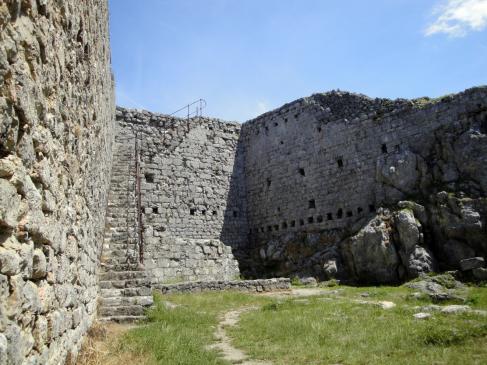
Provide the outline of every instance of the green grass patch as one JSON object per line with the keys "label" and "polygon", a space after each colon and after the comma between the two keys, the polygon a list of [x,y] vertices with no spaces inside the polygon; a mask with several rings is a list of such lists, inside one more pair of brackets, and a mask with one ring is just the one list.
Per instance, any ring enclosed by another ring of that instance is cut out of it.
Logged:
{"label": "green grass patch", "polygon": [[[233,340],[234,346],[247,352],[252,358],[269,360],[276,364],[419,364],[485,364],[487,357],[487,317],[472,313],[446,315],[435,311],[431,319],[417,320],[412,315],[420,310],[414,307],[430,304],[429,298],[415,298],[410,295],[415,291],[404,286],[394,287],[350,287],[337,285],[316,296],[304,298],[277,298],[234,292],[219,292],[192,294],[155,295],[156,306],[147,313],[147,322],[130,330],[120,340],[120,350],[148,359],[147,364],[227,364],[217,352],[206,348],[214,342],[214,332],[221,313],[245,306],[257,306],[259,309],[242,314],[238,326],[225,329]],[[487,310],[487,288],[470,287],[466,289],[468,304],[474,308]],[[357,300],[370,301],[393,301],[397,307],[387,310],[371,304],[359,304]],[[178,305],[170,310],[165,301]]]}
{"label": "green grass patch", "polygon": [[[473,314],[450,315],[435,313],[430,320],[418,320],[413,317],[415,311],[407,300],[408,290],[402,287],[396,288],[378,287],[380,288],[346,288],[341,296],[346,299],[326,300],[322,298],[311,298],[306,305],[291,299],[276,305],[268,305],[259,311],[247,313],[241,319],[239,327],[230,329],[230,334],[235,340],[236,346],[244,349],[257,358],[268,358],[276,364],[460,364],[477,364],[485,363],[487,356],[487,318]],[[393,309],[385,310],[373,305],[359,304],[350,300],[365,292],[369,295],[364,300],[390,300],[399,305]]]}
{"label": "green grass patch", "polygon": [[[216,351],[207,350],[206,346],[214,342],[213,333],[218,322],[218,315],[227,310],[250,304],[264,305],[270,299],[234,292],[220,292],[216,293],[160,295],[155,295],[155,306],[147,312],[147,323],[131,330],[121,339],[122,347],[127,351],[138,354],[150,354],[154,364],[175,364],[186,365],[229,364],[219,357]],[[164,304],[165,300],[178,305],[178,307],[170,309]]]}

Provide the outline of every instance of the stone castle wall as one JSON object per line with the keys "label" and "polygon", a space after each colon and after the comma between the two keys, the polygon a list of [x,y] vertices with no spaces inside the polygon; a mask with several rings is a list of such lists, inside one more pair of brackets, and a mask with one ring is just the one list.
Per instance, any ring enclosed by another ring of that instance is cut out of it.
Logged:
{"label": "stone castle wall", "polygon": [[[291,103],[242,125],[241,139],[245,153],[245,179],[249,229],[251,233],[248,251],[254,263],[260,262],[261,274],[265,271],[280,275],[303,271],[314,274],[318,271],[312,268],[313,262],[309,258],[341,240],[366,224],[379,206],[390,206],[403,199],[412,198],[434,191],[435,184],[449,191],[462,191],[485,196],[487,189],[484,185],[486,169],[482,162],[482,138],[472,139],[469,151],[457,153],[468,157],[442,157],[441,146],[438,142],[446,139],[448,135],[460,135],[470,130],[485,133],[487,114],[487,87],[473,89],[437,100],[420,99],[411,101],[405,100],[372,99],[362,95],[340,92],[318,94]],[[464,158],[464,163],[452,161]],[[332,256],[341,256],[335,252]]]}
{"label": "stone castle wall", "polygon": [[[242,140],[244,144],[247,194],[249,210],[249,226],[256,237],[295,231],[313,231],[346,227],[375,210],[377,206],[399,199],[401,195],[399,191],[394,196],[378,190],[376,179],[378,162],[396,154],[407,156],[408,151],[416,152],[431,144],[439,127],[460,121],[461,116],[476,111],[485,105],[485,92],[472,92],[458,95],[443,102],[434,103],[422,107],[407,100],[371,99],[357,94],[334,92],[301,99],[244,124],[242,128]],[[417,170],[418,163],[406,158],[404,163],[413,165],[412,170]]]}
{"label": "stone castle wall", "polygon": [[9,0],[0,2],[0,364],[61,364],[67,359],[74,360],[82,339],[96,313],[98,289],[97,276],[110,171],[114,116],[113,84],[110,65],[107,3],[103,1],[22,1]]}
{"label": "stone castle wall", "polygon": [[[207,118],[179,119],[142,111],[119,109],[117,113],[118,129],[115,146],[115,157],[107,222],[106,253],[107,260],[116,258],[118,266],[131,260],[138,261],[139,250],[136,228],[137,224],[135,186],[136,136],[141,163],[140,167],[143,237],[143,258],[145,269],[149,271],[154,281],[200,280],[231,279],[238,275],[238,266],[232,254],[232,248],[236,249],[246,241],[246,211],[243,181],[243,156],[238,144],[240,125]],[[133,244],[126,248],[127,238]]]}

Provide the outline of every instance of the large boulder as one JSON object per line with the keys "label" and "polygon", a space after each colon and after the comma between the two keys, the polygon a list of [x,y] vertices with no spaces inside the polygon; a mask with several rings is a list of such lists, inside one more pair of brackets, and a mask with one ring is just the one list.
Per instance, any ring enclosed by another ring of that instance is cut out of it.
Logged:
{"label": "large boulder", "polygon": [[399,276],[398,269],[400,265],[400,259],[392,240],[392,235],[389,217],[381,215],[379,215],[374,218],[362,229],[355,235],[344,242],[342,247],[343,253],[348,265],[353,273],[357,282],[371,283],[394,283],[399,281]]}

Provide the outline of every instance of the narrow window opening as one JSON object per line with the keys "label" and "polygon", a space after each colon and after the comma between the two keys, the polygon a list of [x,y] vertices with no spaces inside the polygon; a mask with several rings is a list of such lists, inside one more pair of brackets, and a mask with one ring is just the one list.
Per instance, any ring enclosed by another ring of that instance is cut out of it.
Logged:
{"label": "narrow window opening", "polygon": [[153,206],[152,211],[154,214],[158,214],[159,212],[158,207],[154,207]]}
{"label": "narrow window opening", "polygon": [[145,179],[147,183],[154,183],[154,174],[150,173],[145,173]]}
{"label": "narrow window opening", "polygon": [[375,212],[375,206],[373,205],[369,205],[369,212]]}
{"label": "narrow window opening", "polygon": [[304,220],[302,219],[299,220],[300,226],[303,226],[304,224]]}
{"label": "narrow window opening", "polygon": [[296,223],[295,220],[293,220],[290,222],[290,226],[292,227],[295,227]]}
{"label": "narrow window opening", "polygon": [[358,207],[357,209],[357,213],[360,214],[363,212],[363,208],[362,207]]}
{"label": "narrow window opening", "polygon": [[317,127],[317,131],[320,133],[322,130],[322,128],[321,127]]}
{"label": "narrow window opening", "polygon": [[315,200],[313,199],[311,200],[309,200],[308,205],[309,209],[313,209],[316,208]]}
{"label": "narrow window opening", "polygon": [[268,232],[271,232],[272,230],[272,226],[268,226],[267,229]]}
{"label": "narrow window opening", "polygon": [[261,227],[261,232],[264,233],[265,232],[265,228],[263,227]]}
{"label": "narrow window opening", "polygon": [[267,178],[266,183],[267,181],[267,187],[270,187],[272,182],[270,178]]}
{"label": "narrow window opening", "polygon": [[353,216],[353,212],[351,211],[347,211],[346,214],[347,217],[352,217]]}
{"label": "narrow window opening", "polygon": [[287,222],[283,222],[282,225],[282,229],[287,229],[288,227]]}
{"label": "narrow window opening", "polygon": [[308,223],[310,224],[314,223],[314,218],[312,217],[308,217]]}
{"label": "narrow window opening", "polygon": [[329,221],[333,220],[333,216],[332,213],[327,213],[327,220]]}
{"label": "narrow window opening", "polygon": [[338,160],[337,158],[337,164],[339,168],[343,168],[343,161],[340,157]]}
{"label": "narrow window opening", "polygon": [[274,225],[274,230],[277,231],[279,230],[279,225]]}
{"label": "narrow window opening", "polygon": [[317,217],[317,221],[318,223],[322,223],[323,222],[323,218],[321,215]]}
{"label": "narrow window opening", "polygon": [[238,212],[237,211],[233,211],[233,216],[234,218],[238,217]]}
{"label": "narrow window opening", "polygon": [[337,213],[337,218],[340,219],[343,217],[343,210],[340,208]]}
{"label": "narrow window opening", "polygon": [[274,122],[274,126],[277,127],[278,125],[278,123],[276,122]]}
{"label": "narrow window opening", "polygon": [[298,170],[300,175],[303,176],[305,176],[305,172],[304,168],[299,168],[299,170]]}
{"label": "narrow window opening", "polygon": [[193,216],[195,215],[195,210],[196,209],[192,208],[190,210],[190,215]]}
{"label": "narrow window opening", "polygon": [[381,150],[383,154],[387,154],[388,152],[387,146],[386,144],[382,144],[381,149]]}
{"label": "narrow window opening", "polygon": [[294,113],[294,117],[296,120],[299,116],[299,113],[295,114]]}
{"label": "narrow window opening", "polygon": [[277,212],[280,212],[281,211],[279,206],[278,208],[277,206]]}
{"label": "narrow window opening", "polygon": [[400,152],[400,145],[398,144],[399,145],[395,145],[395,152],[398,153]]}
{"label": "narrow window opening", "polygon": [[287,123],[288,122],[288,118],[284,118],[284,122]]}
{"label": "narrow window opening", "polygon": [[212,213],[213,216],[216,216],[217,215],[217,211],[215,210],[213,210]]}
{"label": "narrow window opening", "polygon": [[206,210],[202,210],[202,215],[206,215]]}

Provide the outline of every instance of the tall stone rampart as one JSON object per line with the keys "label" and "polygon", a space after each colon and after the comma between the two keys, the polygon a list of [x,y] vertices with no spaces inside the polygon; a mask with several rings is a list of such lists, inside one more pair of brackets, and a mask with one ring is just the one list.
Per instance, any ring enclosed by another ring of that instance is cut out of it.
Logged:
{"label": "tall stone rampart", "polygon": [[[119,109],[117,113],[117,133],[115,145],[115,158],[106,231],[106,251],[107,263],[122,265],[131,261],[138,263],[142,254],[144,267],[150,274],[151,279],[157,282],[168,282],[184,280],[204,280],[231,279],[238,275],[238,266],[231,252],[246,244],[246,217],[245,194],[243,183],[243,156],[239,147],[239,137],[240,125],[207,118],[180,119],[143,111]],[[140,194],[136,188],[137,170],[135,164],[139,158]],[[141,222],[143,232],[139,238],[137,229]],[[140,195],[141,207],[137,208],[137,194]],[[130,246],[123,246],[128,241]]]}
{"label": "tall stone rampart", "polygon": [[[427,195],[444,190],[454,192],[462,191],[472,197],[486,197],[485,137],[487,118],[487,87],[480,87],[436,100],[423,99],[411,100],[372,99],[362,95],[339,91],[316,95],[298,100],[243,124],[240,138],[245,152],[245,179],[249,229],[251,233],[249,252],[260,273],[287,274],[303,272],[314,275],[322,274],[328,258],[351,262],[344,249],[336,244],[360,229],[374,216],[378,207],[389,207],[404,199],[418,199],[421,204]],[[430,245],[445,238],[432,232]],[[349,277],[354,268],[341,266]],[[449,147],[441,143],[457,147],[457,151],[446,152]],[[484,247],[470,253],[485,254]],[[465,134],[463,145],[456,142]],[[480,226],[485,218],[480,214]],[[318,259],[319,252],[325,255]],[[330,253],[324,253],[329,246]]]}
{"label": "tall stone rampart", "polygon": [[60,364],[75,358],[83,337],[96,314],[98,290],[97,270],[99,263],[111,162],[114,119],[114,103],[108,32],[108,13],[106,1],[85,0],[43,1],[26,1],[9,0],[0,2],[0,364]]}

